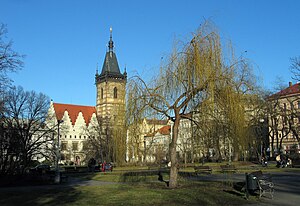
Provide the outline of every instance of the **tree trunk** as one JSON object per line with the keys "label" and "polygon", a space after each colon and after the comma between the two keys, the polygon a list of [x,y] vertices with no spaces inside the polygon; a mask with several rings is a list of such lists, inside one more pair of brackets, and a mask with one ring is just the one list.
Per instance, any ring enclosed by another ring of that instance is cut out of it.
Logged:
{"label": "tree trunk", "polygon": [[178,131],[180,119],[175,115],[175,120],[173,126],[172,140],[169,147],[170,151],[170,157],[171,163],[170,174],[169,187],[172,188],[176,188],[178,183],[177,184],[178,174],[178,163],[176,149],[178,135]]}

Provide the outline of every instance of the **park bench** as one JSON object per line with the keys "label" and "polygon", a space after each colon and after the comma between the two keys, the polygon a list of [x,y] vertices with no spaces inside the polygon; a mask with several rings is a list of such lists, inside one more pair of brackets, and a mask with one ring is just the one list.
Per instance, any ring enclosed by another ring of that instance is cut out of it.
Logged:
{"label": "park bench", "polygon": [[300,168],[300,159],[296,159],[292,160],[292,167],[295,168]]}
{"label": "park bench", "polygon": [[196,175],[201,174],[212,174],[212,169],[208,166],[195,166],[194,168]]}
{"label": "park bench", "polygon": [[168,188],[169,186],[169,181],[164,180],[161,172],[158,172],[157,176],[158,174],[158,180],[165,183]]}
{"label": "park bench", "polygon": [[221,172],[224,173],[236,173],[237,169],[234,165],[220,165],[221,169]]}
{"label": "park bench", "polygon": [[259,193],[259,197],[261,198],[264,194],[268,192],[271,196],[272,200],[273,199],[274,191],[274,184],[272,181],[272,176],[269,174],[263,174],[262,171],[257,171],[250,173],[251,174],[246,173],[246,182],[245,186],[246,192],[246,198],[250,197],[249,196],[249,194],[254,194],[257,190]]}

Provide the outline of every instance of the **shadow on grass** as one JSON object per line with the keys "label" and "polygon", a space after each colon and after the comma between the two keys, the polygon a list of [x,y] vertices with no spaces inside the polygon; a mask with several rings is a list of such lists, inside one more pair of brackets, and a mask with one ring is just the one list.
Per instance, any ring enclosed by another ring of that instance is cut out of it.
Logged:
{"label": "shadow on grass", "polygon": [[[20,205],[25,206],[30,205],[51,205],[49,206],[70,204],[74,203],[84,198],[81,191],[77,189],[75,184],[69,184],[70,178],[67,182],[63,182],[59,184],[54,184],[53,178],[46,174],[37,174],[33,175],[21,176],[15,177],[1,177],[0,196],[0,206]],[[91,174],[86,175],[90,177],[96,174]],[[67,174],[63,174],[66,176]],[[4,181],[2,180],[7,179]],[[74,174],[71,175],[74,176]]]}
{"label": "shadow on grass", "polygon": [[18,188],[18,190],[11,190],[14,188],[9,188],[6,192],[1,188],[0,199],[0,205],[6,206],[13,205],[25,205],[23,206],[32,205],[62,205],[67,203],[70,204],[77,201],[80,196],[80,192],[73,188],[67,188],[65,187],[61,188],[58,184],[54,187],[42,188],[40,186],[36,186],[36,188],[30,187],[23,187],[22,189]]}

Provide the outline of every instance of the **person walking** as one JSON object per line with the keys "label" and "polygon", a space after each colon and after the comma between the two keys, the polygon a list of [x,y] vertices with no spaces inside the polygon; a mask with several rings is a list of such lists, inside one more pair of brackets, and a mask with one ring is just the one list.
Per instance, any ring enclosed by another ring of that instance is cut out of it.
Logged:
{"label": "person walking", "polygon": [[106,173],[105,172],[106,162],[105,160],[102,164],[102,172]]}

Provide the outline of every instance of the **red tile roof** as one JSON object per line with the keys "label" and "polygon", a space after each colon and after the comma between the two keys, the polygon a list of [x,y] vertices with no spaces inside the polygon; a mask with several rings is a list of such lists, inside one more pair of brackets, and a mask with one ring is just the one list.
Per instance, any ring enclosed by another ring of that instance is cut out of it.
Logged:
{"label": "red tile roof", "polygon": [[271,96],[270,98],[272,99],[273,98],[285,96],[289,96],[293,95],[298,94],[300,93],[300,83],[296,83],[296,84],[290,86],[285,89],[282,90],[272,95]]}
{"label": "red tile roof", "polygon": [[54,108],[57,120],[61,120],[63,116],[65,111],[68,111],[69,116],[73,125],[74,125],[80,111],[81,112],[82,112],[86,125],[88,125],[90,122],[91,118],[94,112],[96,115],[96,110],[94,106],[89,106],[75,105],[69,104],[53,103]]}
{"label": "red tile roof", "polygon": [[171,131],[171,126],[169,125],[165,125],[167,126],[164,126],[152,133],[149,133],[144,136],[147,137],[154,137],[158,132],[162,135],[170,135]]}
{"label": "red tile roof", "polygon": [[169,135],[171,132],[171,127],[172,126],[168,125],[166,126],[165,126],[161,128],[158,130],[160,133],[160,134],[165,135]]}

